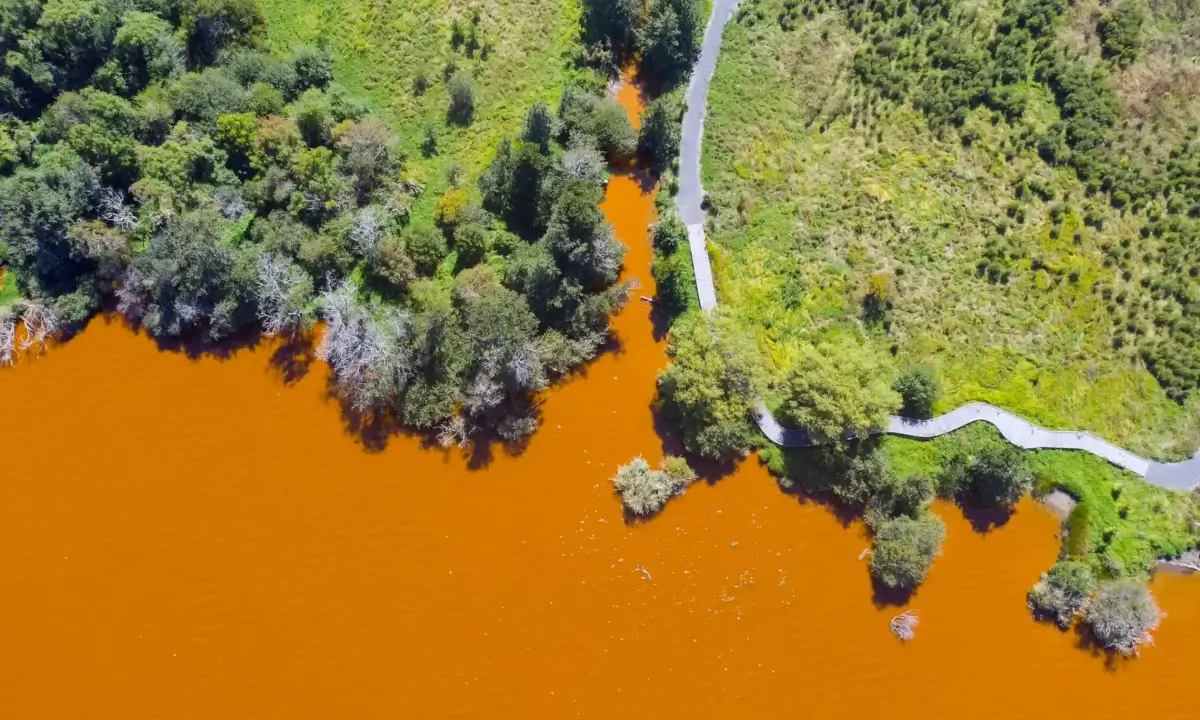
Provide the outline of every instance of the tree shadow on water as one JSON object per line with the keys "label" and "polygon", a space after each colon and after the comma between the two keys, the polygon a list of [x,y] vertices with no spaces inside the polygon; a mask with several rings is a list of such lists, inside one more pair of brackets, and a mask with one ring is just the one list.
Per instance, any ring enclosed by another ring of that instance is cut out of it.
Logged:
{"label": "tree shadow on water", "polygon": [[964,517],[968,521],[976,533],[983,534],[1002,527],[1011,519],[1016,511],[1010,507],[986,507],[968,498],[956,501]]}
{"label": "tree shadow on water", "polygon": [[1136,656],[1127,656],[1120,653],[1103,647],[1095,637],[1090,627],[1082,621],[1077,621],[1074,626],[1074,631],[1076,635],[1076,648],[1087,652],[1094,658],[1103,659],[1105,670],[1111,673],[1115,673],[1129,668],[1136,659]]}
{"label": "tree shadow on water", "polygon": [[300,381],[307,375],[312,364],[316,358],[314,340],[311,334],[294,334],[284,338],[270,355],[270,367],[285,386],[290,386]]}
{"label": "tree shadow on water", "polygon": [[872,602],[877,609],[881,609],[889,607],[902,607],[909,604],[917,592],[918,588],[894,588],[881,583],[872,576],[871,580],[872,588]]}
{"label": "tree shadow on water", "polygon": [[649,407],[651,413],[654,432],[659,437],[662,454],[667,456],[683,457],[697,475],[697,480],[712,485],[733,474],[737,467],[737,460],[717,461],[688,452],[684,445],[679,425],[673,418],[669,412],[660,407],[657,401],[652,401]]}

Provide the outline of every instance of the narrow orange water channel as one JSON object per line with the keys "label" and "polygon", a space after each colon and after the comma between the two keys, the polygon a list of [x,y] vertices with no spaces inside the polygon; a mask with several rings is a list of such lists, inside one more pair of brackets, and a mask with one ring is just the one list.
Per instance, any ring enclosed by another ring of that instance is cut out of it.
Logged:
{"label": "narrow orange water channel", "polygon": [[[1057,555],[1056,521],[1028,500],[1004,528],[978,535],[953,507],[936,508],[949,525],[945,551],[911,605],[922,613],[916,640],[904,646],[890,635],[887,622],[899,610],[873,606],[861,526],[843,527],[827,509],[783,493],[753,459],[716,484],[697,484],[652,521],[627,526],[608,479],[617,465],[640,453],[655,461],[661,452],[650,409],[664,347],[652,339],[648,304],[635,300],[613,323],[621,347],[546,397],[543,427],[520,458],[498,452],[482,469],[402,435],[377,452],[367,451],[346,432],[320,365],[288,384],[266,345],[220,360],[167,353],[116,321],[97,319],[80,337],[21,367],[0,372],[0,433],[10,454],[0,484],[0,718],[118,718],[675,717],[1131,717],[1196,717],[1192,685],[1200,661],[1200,579],[1162,575],[1152,587],[1169,615],[1141,659],[1111,665],[1076,646],[1075,637],[1029,620],[1023,593]],[[652,193],[629,175],[614,176],[603,208],[628,247],[627,268],[650,296],[648,225],[654,213]],[[621,96],[633,110],[640,100],[629,87]]]}

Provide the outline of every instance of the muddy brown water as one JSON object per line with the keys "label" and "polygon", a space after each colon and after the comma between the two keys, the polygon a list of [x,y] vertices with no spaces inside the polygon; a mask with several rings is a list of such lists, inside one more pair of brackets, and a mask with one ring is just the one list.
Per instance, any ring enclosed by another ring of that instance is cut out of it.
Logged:
{"label": "muddy brown water", "polygon": [[[546,396],[543,427],[520,457],[498,452],[478,470],[457,452],[426,449],[413,437],[393,436],[383,451],[368,451],[346,430],[319,364],[296,382],[286,382],[268,343],[221,360],[164,352],[117,321],[97,318],[76,340],[0,374],[0,433],[9,455],[0,484],[0,718],[275,718],[717,716],[886,717],[1196,717],[1192,681],[1200,664],[1200,578],[1161,574],[1152,586],[1168,616],[1140,660],[1114,663],[1077,647],[1077,638],[1029,620],[1023,594],[1057,555],[1057,521],[1029,500],[1003,528],[978,535],[951,505],[935,508],[948,524],[945,550],[910,606],[921,613],[916,640],[904,646],[887,629],[898,608],[875,606],[862,550],[869,544],[860,525],[843,526],[825,507],[785,494],[752,458],[720,482],[696,484],[651,522],[627,525],[608,479],[617,465],[640,453],[655,462],[662,452],[650,408],[665,346],[653,339],[648,304],[635,300],[613,323],[619,347]],[[614,176],[603,208],[628,247],[627,270],[650,296],[648,224],[653,220],[653,193],[629,175]],[[641,102],[632,86],[620,95],[631,110]]]}

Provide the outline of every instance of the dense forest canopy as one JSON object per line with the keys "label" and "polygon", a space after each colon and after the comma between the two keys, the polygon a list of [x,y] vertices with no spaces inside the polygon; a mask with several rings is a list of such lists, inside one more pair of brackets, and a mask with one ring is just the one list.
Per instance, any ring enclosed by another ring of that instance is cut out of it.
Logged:
{"label": "dense forest canopy", "polygon": [[[503,140],[478,190],[464,185],[458,172],[437,202],[436,225],[410,220],[408,210],[425,189],[419,174],[409,174],[399,139],[367,106],[333,82],[333,61],[325,49],[299,46],[280,54],[266,44],[264,21],[253,0],[19,0],[0,7],[0,257],[7,287],[20,290],[1,312],[4,359],[11,359],[14,323],[20,314],[36,340],[57,328],[76,329],[112,297],[115,308],[155,336],[208,345],[243,331],[288,334],[305,330],[319,317],[327,322],[319,355],[334,367],[339,391],[353,411],[382,414],[408,426],[440,429],[444,442],[466,442],[478,429],[517,441],[537,427],[533,393],[597,352],[607,338],[608,316],[626,300],[627,288],[616,283],[624,251],[597,208],[610,157],[635,153],[639,140],[620,106],[581,90],[565,92],[556,116],[544,101],[531,107],[522,134]],[[447,64],[447,92],[446,123],[471,125],[476,87],[470,75]],[[424,150],[437,153],[437,129],[430,128]],[[455,25],[461,36],[479,18]],[[450,53],[469,51],[452,37]]]}

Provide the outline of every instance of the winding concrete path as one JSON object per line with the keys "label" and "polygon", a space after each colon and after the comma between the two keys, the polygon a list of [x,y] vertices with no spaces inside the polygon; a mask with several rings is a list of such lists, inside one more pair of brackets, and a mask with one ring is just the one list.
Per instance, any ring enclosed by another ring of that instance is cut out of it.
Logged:
{"label": "winding concrete path", "polygon": [[[952,432],[974,422],[986,422],[994,425],[1008,441],[1024,449],[1067,449],[1088,452],[1134,473],[1159,486],[1187,490],[1200,483],[1200,453],[1187,461],[1168,463],[1151,461],[1085,432],[1047,430],[1000,408],[984,403],[969,403],[938,417],[926,420],[891,416],[887,426],[878,432],[917,438],[932,438]],[[724,29],[737,7],[739,0],[714,0],[703,43],[686,95],[687,105],[682,126],[678,205],[679,216],[687,229],[700,306],[707,313],[716,308],[717,298],[705,237],[704,193],[701,182],[701,149],[709,88],[720,50]],[[760,399],[755,410],[757,424],[768,440],[785,447],[805,447],[815,444],[804,429],[784,429]]]}

